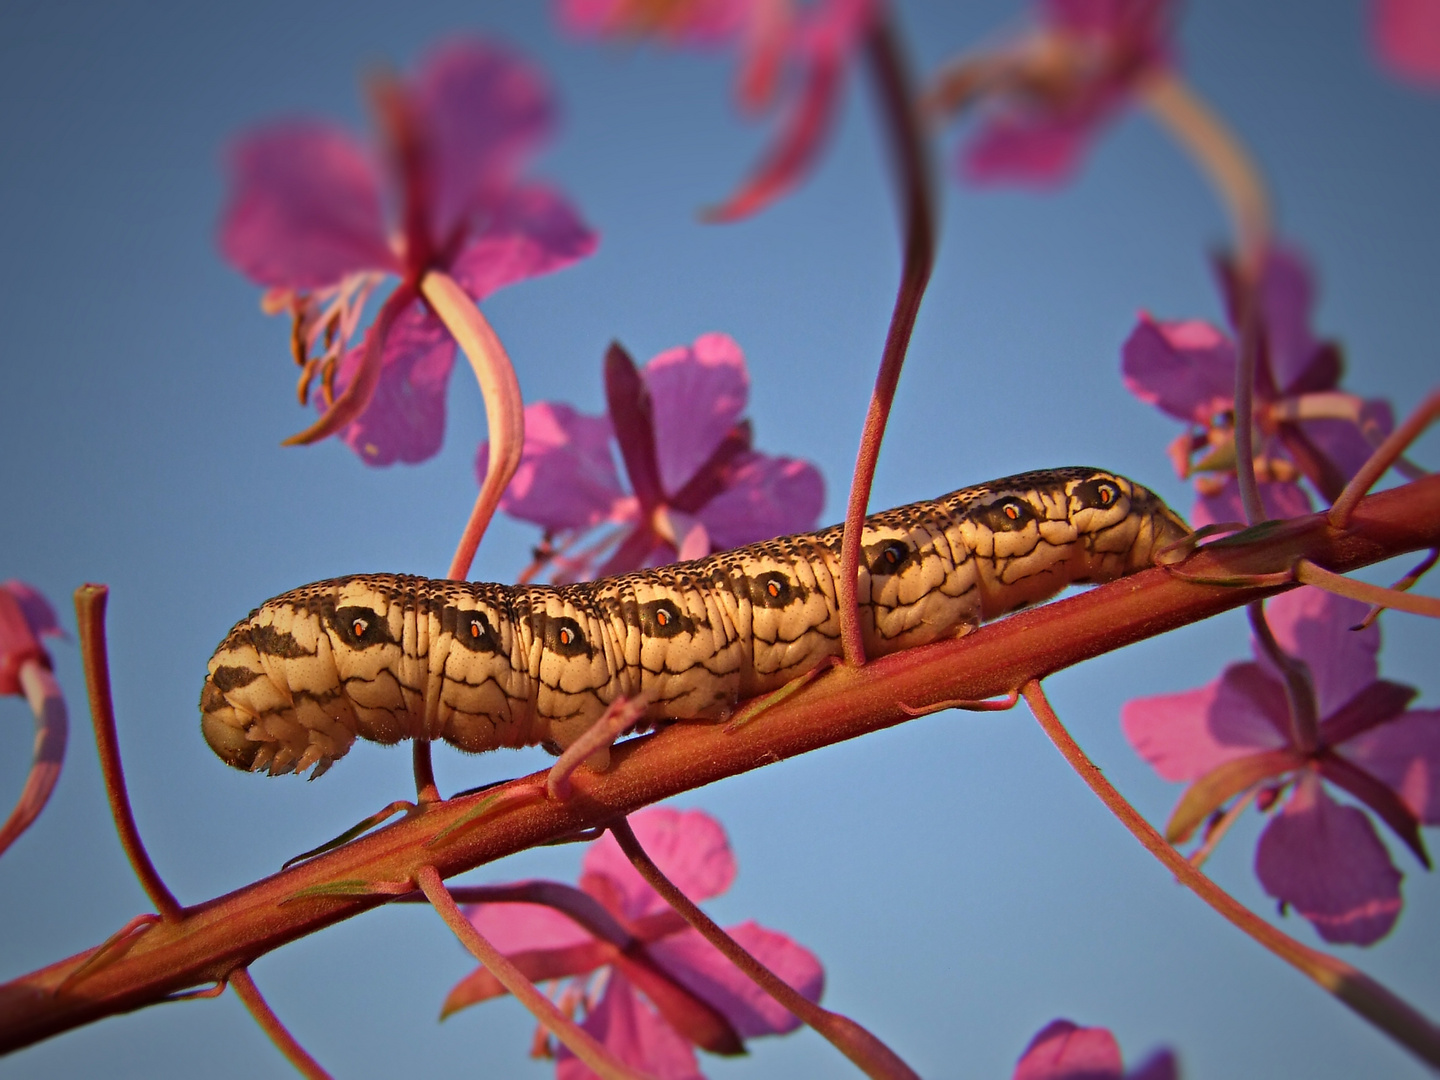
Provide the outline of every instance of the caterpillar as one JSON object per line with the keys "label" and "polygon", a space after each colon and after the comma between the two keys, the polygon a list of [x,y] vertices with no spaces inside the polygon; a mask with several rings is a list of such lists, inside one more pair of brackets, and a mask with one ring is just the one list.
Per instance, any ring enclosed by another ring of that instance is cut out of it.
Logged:
{"label": "caterpillar", "polygon": [[[539,744],[559,755],[619,697],[646,702],[641,724],[671,719],[722,719],[742,700],[777,689],[841,652],[836,585],[842,529],[834,526],[711,555],[698,560],[576,584],[511,586],[386,574],[353,575],[308,584],[266,602],[234,627],[212,655],[200,700],[203,738],[226,763],[245,770],[320,775],[359,737],[386,744],[423,736],[472,752]],[[865,522],[857,592],[866,653],[877,656],[968,633],[982,622],[1055,595],[1069,583],[1106,582],[1149,567],[1155,551],[1189,534],[1189,527],[1152,492],[1114,473],[1086,467],[1023,473],[870,516]]]}

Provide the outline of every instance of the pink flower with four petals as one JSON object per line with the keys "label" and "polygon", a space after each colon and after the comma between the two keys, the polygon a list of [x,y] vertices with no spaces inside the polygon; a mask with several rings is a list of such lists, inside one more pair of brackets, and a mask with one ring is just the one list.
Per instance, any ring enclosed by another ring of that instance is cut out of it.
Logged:
{"label": "pink flower with four petals", "polygon": [[[483,41],[453,42],[431,53],[411,82],[379,81],[374,94],[392,181],[396,230],[386,228],[381,168],[348,132],[325,123],[299,119],[262,128],[237,140],[227,155],[232,192],[221,223],[220,242],[225,256],[252,279],[268,287],[266,309],[293,312],[295,355],[305,366],[301,382],[302,402],[318,370],[324,390],[323,418],[297,440],[308,441],[338,433],[368,465],[421,461],[437,453],[443,437],[445,390],[455,357],[455,340],[420,295],[421,282],[430,271],[446,272],[477,302],[503,286],[561,268],[593,252],[597,239],[565,199],[547,186],[521,180],[521,171],[553,127],[553,104],[540,75],[505,49]],[[366,301],[388,274],[400,279],[359,346],[349,347]]]}
{"label": "pink flower with four petals", "polygon": [[1333,800],[1320,781],[1328,781],[1370,808],[1430,867],[1418,826],[1440,824],[1440,710],[1405,710],[1418,691],[1378,678],[1379,626],[1352,631],[1369,609],[1362,603],[1304,586],[1269,601],[1265,614],[1282,651],[1301,662],[1309,688],[1292,708],[1284,679],[1257,641],[1254,662],[1231,664],[1215,682],[1194,690],[1136,700],[1123,706],[1122,727],[1133,748],[1167,780],[1191,783],[1169,826],[1173,839],[1180,840],[1225,803],[1250,791],[1267,810],[1290,792],[1261,835],[1256,854],[1256,873],[1267,893],[1311,921],[1326,941],[1371,945],[1390,931],[1401,911],[1400,874],[1364,811]]}
{"label": "pink flower with four petals", "polygon": [[[748,375],[740,348],[728,335],[712,333],[658,355],[639,371],[621,347],[611,346],[604,366],[608,416],[589,416],[557,402],[527,406],[523,459],[500,505],[509,515],[541,525],[547,532],[540,559],[527,578],[553,558],[557,580],[577,580],[702,557],[716,551],[813,528],[824,502],[824,483],[818,471],[807,462],[753,452],[749,422],[740,419],[748,397]],[[615,439],[633,492],[622,488],[610,447]],[[488,460],[488,446],[481,445],[477,473],[483,477]]]}
{"label": "pink flower with four petals", "polygon": [[[1260,438],[1256,442],[1256,474],[1267,515],[1279,519],[1311,512],[1311,500],[1298,481],[1306,479],[1326,502],[1333,501],[1394,424],[1390,405],[1381,399],[1363,400],[1337,389],[1343,373],[1343,357],[1335,343],[1316,340],[1310,330],[1313,284],[1304,260],[1294,252],[1278,248],[1270,253],[1260,283],[1261,345],[1257,362],[1254,413]],[[1144,314],[1122,348],[1122,377],[1127,388],[1139,398],[1191,427],[1171,445],[1171,456],[1182,479],[1196,472],[1200,496],[1190,517],[1195,526],[1245,519],[1235,475],[1234,398],[1237,357],[1234,340],[1212,325],[1199,320],[1163,322]]]}
{"label": "pink flower with four petals", "polygon": [[[544,972],[547,978],[573,977],[574,981],[561,996],[562,1007],[585,1009],[581,1026],[627,1064],[664,1080],[695,1080],[702,1077],[690,1041],[637,990],[635,980],[649,972],[649,985],[654,986],[654,967],[719,1013],[740,1039],[795,1030],[800,1022],[748,979],[695,931],[687,926],[633,867],[608,833],[587,851],[582,866],[579,889],[603,907],[648,953],[645,964],[593,935],[558,910],[534,904],[488,903],[466,907],[467,915],[484,936],[529,973]],[[705,813],[660,807],[634,814],[630,822],[638,840],[665,875],[694,901],[722,894],[735,878],[736,865],[721,825]],[[823,988],[824,971],[816,956],[784,935],[750,922],[726,929],[732,938],[809,1000],[818,1001]],[[454,988],[445,1011],[505,993],[483,969]],[[595,1074],[563,1048],[558,1053],[557,1080],[582,1080]],[[742,1052],[744,1047],[733,1044],[727,1052]]]}

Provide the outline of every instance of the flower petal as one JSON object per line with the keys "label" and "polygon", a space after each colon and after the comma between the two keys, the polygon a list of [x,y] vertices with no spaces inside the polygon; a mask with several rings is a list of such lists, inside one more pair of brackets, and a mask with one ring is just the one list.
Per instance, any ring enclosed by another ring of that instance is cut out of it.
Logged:
{"label": "flower petal", "polygon": [[1294,250],[1277,247],[1269,251],[1260,285],[1260,303],[1264,320],[1269,360],[1277,387],[1286,390],[1306,372],[1319,346],[1310,329],[1313,289],[1310,269],[1302,256]]}
{"label": "flower petal", "polygon": [[667,495],[675,495],[709,458],[731,430],[747,403],[749,381],[743,354],[737,343],[725,333],[710,333],[699,336],[692,345],[675,347],[658,354],[643,367],[643,378],[652,400],[657,455],[661,483]]}
{"label": "flower petal", "polygon": [[1376,447],[1394,428],[1393,412],[1388,402],[1380,399],[1367,400],[1362,410],[1361,423],[1365,429],[1347,420],[1329,419],[1303,421],[1298,425],[1313,445],[1333,463],[1346,480],[1354,476],[1371,455]]}
{"label": "flower petal", "polygon": [[[739,970],[696,931],[688,929],[648,945],[651,955],[681,983],[720,1010],[743,1038],[785,1033],[798,1027],[801,1022]],[[812,1002],[820,1000],[824,984],[824,968],[814,954],[783,934],[749,921],[726,929],[727,933],[766,967]]]}
{"label": "flower petal", "polygon": [[[1191,511],[1191,523],[1197,529],[1212,523],[1246,521],[1246,516],[1240,496],[1238,480],[1231,474],[1219,494],[1203,496],[1197,499]],[[1285,482],[1258,483],[1262,505],[1268,520],[1281,520],[1311,513],[1312,509],[1309,495],[1297,484]]]}
{"label": "flower petal", "polygon": [[1168,1049],[1162,1049],[1157,1051],[1134,1069],[1126,1073],[1126,1080],[1178,1080],[1179,1076],[1178,1062],[1174,1053]]}
{"label": "flower petal", "polygon": [[1344,754],[1378,779],[1390,786],[1423,824],[1440,826],[1440,710],[1413,710],[1388,723],[1373,729],[1345,743]]}
{"label": "flower petal", "polygon": [[[681,811],[668,807],[654,807],[632,815],[629,821],[639,843],[662,872],[692,900],[698,902],[723,893],[734,879],[737,867],[722,826],[713,817],[700,810]],[[640,876],[609,832],[587,850],[582,866],[581,887],[596,896],[602,878],[624,918],[631,920],[670,908]]]}
{"label": "flower petal", "polygon": [[[1324,719],[1337,711],[1377,678],[1380,629],[1376,623],[1359,632],[1349,629],[1362,621],[1369,610],[1366,604],[1305,585],[1267,601],[1265,610],[1268,624],[1283,651],[1306,662],[1315,688],[1319,718]],[[1258,662],[1278,680],[1279,675],[1256,643],[1255,654]]]}
{"label": "flower petal", "polygon": [[[34,661],[47,668],[51,666],[50,659],[39,638],[21,597],[16,595],[12,587],[19,584],[22,590],[30,588],[17,582],[7,582],[0,586],[0,695],[20,695],[24,693],[20,680],[20,670],[27,662]],[[39,593],[29,590],[32,594],[31,607],[37,598],[46,610],[41,612],[42,617],[48,613],[50,625],[54,623],[54,616]]]}
{"label": "flower petal", "polygon": [[[1205,686],[1188,691],[1133,700],[1122,706],[1121,723],[1128,742],[1164,779],[1174,782],[1196,780],[1220,765],[1258,752],[1285,747],[1287,741],[1277,732],[1276,718],[1283,724],[1286,714],[1282,687],[1253,664],[1234,664],[1226,668],[1219,679]],[[1274,689],[1269,694],[1263,688],[1267,682]]]}
{"label": "flower petal", "polygon": [[1057,1019],[1045,1027],[1033,1038],[1020,1059],[1013,1074],[1014,1080],[1120,1080],[1122,1067],[1120,1049],[1113,1035],[1105,1028],[1081,1028],[1069,1020]]}
{"label": "flower petal", "polygon": [[[612,969],[601,1000],[589,1013],[581,1026],[624,1063],[660,1080],[705,1080],[690,1046],[656,1013],[640,1002],[634,989],[625,977]],[[562,1046],[557,1055],[556,1080],[595,1080],[595,1074]]]}
{"label": "flower petal", "polygon": [[1395,75],[1419,85],[1433,88],[1440,87],[1440,6],[1430,0],[1373,0],[1370,6],[1373,41],[1381,63]]}
{"label": "flower petal", "polygon": [[315,121],[294,121],[258,130],[234,142],[226,156],[231,192],[220,226],[220,246],[227,260],[260,284],[304,290],[334,284],[347,274],[368,270],[399,271],[399,262],[387,243],[376,173],[363,148],[343,130]]}
{"label": "flower petal", "polygon": [[1144,313],[1122,348],[1122,380],[1133,395],[1178,419],[1206,426],[1218,414],[1232,409],[1236,361],[1233,343],[1213,326],[1203,321],[1159,322]]}
{"label": "flower petal", "polygon": [[463,910],[467,918],[498,950],[507,955],[523,952],[565,948],[585,944],[595,940],[590,933],[565,914],[549,906],[527,903],[484,903],[465,906]]}
{"label": "flower petal", "polygon": [[431,235],[443,245],[455,227],[480,210],[488,209],[515,178],[553,128],[554,110],[550,92],[539,72],[513,52],[488,41],[475,39],[450,42],[433,51],[421,64],[414,85],[415,103],[431,141]]}
{"label": "flower petal", "polygon": [[17,579],[10,579],[0,583],[0,590],[7,591],[18,604],[31,631],[38,638],[49,636],[65,639],[69,637],[60,626],[54,610],[48,600],[38,589]]}
{"label": "flower petal", "polygon": [[962,144],[957,161],[957,172],[962,182],[978,185],[1024,184],[1044,188],[1059,186],[1074,174],[1102,116],[1092,113],[1062,116],[1044,115],[1014,110],[991,116],[967,143]]}
{"label": "flower petal", "polygon": [[[407,308],[393,324],[382,347],[380,376],[367,408],[343,432],[341,437],[368,466],[387,466],[399,461],[414,465],[436,454],[442,445],[445,423],[445,397],[457,346],[446,327],[418,302]],[[336,378],[336,389],[343,391],[361,364],[364,343],[346,354]]]}
{"label": "flower petal", "polygon": [[1290,799],[1264,830],[1257,845],[1255,870],[1266,893],[1289,905],[1311,922],[1327,942],[1369,945],[1384,937],[1395,924],[1402,906],[1400,887],[1402,875],[1394,866],[1367,816],[1360,810],[1337,803],[1324,790],[1317,776],[1303,773]]}
{"label": "flower petal", "polygon": [[724,490],[694,514],[706,527],[716,551],[814,529],[824,503],[824,481],[818,470],[808,462],[751,452],[737,458]]}
{"label": "flower petal", "polygon": [[512,189],[487,220],[481,232],[462,249],[450,266],[451,274],[474,299],[480,300],[502,287],[558,270],[594,253],[599,239],[561,194],[538,184]]}
{"label": "flower petal", "polygon": [[[608,520],[616,520],[617,505],[625,499],[610,450],[611,426],[606,417],[583,414],[562,403],[541,402],[525,408],[525,442],[519,467],[500,505],[508,515],[538,524],[550,531],[588,528]],[[477,457],[477,474],[483,478],[488,457],[488,444],[482,444]]]}

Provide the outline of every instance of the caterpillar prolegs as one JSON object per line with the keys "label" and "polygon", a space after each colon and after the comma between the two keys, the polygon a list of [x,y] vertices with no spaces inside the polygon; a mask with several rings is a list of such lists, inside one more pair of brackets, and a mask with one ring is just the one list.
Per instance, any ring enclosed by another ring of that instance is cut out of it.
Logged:
{"label": "caterpillar prolegs", "polygon": [[[388,744],[422,735],[472,752],[540,744],[557,754],[576,740],[619,696],[646,703],[641,720],[724,718],[739,701],[779,688],[841,652],[836,583],[842,529],[836,526],[715,554],[700,560],[564,586],[475,583],[385,574],[355,575],[309,584],[268,601],[235,626],[212,656],[200,701],[203,735],[221,759],[240,769],[321,774],[358,737]],[[1153,552],[1189,534],[1186,523],[1146,488],[1102,469],[1066,468],[1021,474],[873,515],[865,523],[857,593],[867,655],[876,656],[967,633],[984,621],[1047,598],[1071,583],[1109,581],[1151,566]]]}

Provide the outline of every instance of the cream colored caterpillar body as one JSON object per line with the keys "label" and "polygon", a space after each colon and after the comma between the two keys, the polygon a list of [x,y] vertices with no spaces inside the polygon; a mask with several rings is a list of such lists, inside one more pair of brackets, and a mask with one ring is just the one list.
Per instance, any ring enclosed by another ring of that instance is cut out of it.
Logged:
{"label": "cream colored caterpillar body", "polygon": [[[385,743],[426,736],[474,752],[542,743],[556,754],[576,740],[618,696],[647,702],[643,720],[726,717],[738,701],[778,688],[841,652],[836,596],[841,527],[782,538],[675,565],[566,586],[512,586],[379,574],[335,578],[295,589],[267,602],[235,626],[213,655],[200,700],[203,735],[218,755],[234,767],[274,774],[326,770],[359,737]],[[1154,551],[1189,534],[1187,525],[1150,491],[1108,471],[1068,467],[1013,476],[871,516],[865,525],[857,594],[868,656],[875,656],[967,633],[982,622],[1052,596],[1071,583],[1109,581],[1150,566]]]}

